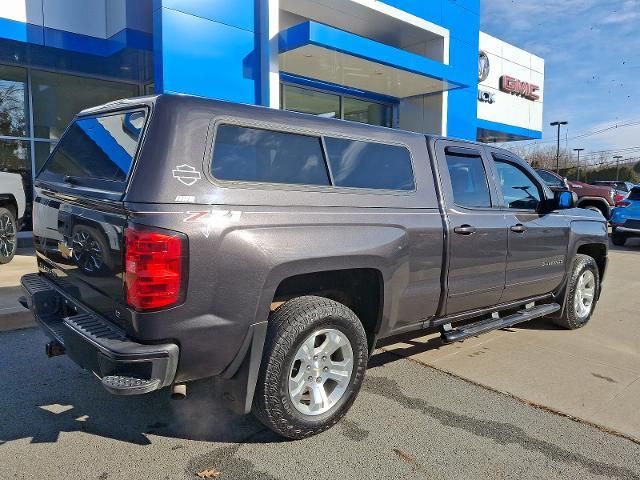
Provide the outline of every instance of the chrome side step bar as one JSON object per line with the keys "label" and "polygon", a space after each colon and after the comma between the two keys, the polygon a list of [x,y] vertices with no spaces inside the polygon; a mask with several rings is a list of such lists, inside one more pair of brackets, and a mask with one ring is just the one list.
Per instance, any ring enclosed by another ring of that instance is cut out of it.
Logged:
{"label": "chrome side step bar", "polygon": [[501,318],[495,314],[488,318],[477,322],[457,327],[453,327],[449,324],[441,327],[441,337],[444,342],[450,343],[459,341],[498,329],[506,328],[537,318],[549,315],[560,310],[561,305],[553,303],[523,309],[514,314]]}

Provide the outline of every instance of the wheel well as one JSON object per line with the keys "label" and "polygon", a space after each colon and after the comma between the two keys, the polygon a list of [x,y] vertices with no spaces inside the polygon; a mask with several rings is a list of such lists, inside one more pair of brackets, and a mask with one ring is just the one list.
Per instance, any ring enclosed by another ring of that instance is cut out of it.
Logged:
{"label": "wheel well", "polygon": [[609,206],[605,200],[587,199],[588,200],[578,201],[577,207],[581,208],[585,208],[590,206],[598,208],[602,212],[605,217],[607,217],[608,213]]}
{"label": "wheel well", "polygon": [[341,303],[352,309],[361,321],[366,332],[370,350],[372,349],[375,338],[380,326],[383,304],[383,284],[381,272],[374,269],[351,269],[343,270],[317,272],[298,275],[285,279],[278,287],[273,300],[275,305],[299,296],[312,295],[328,298]]}
{"label": "wheel well", "polygon": [[586,244],[588,245],[583,245],[578,248],[577,253],[587,255],[591,257],[595,260],[598,267],[600,279],[604,276],[606,265],[607,250],[605,245],[599,244]]}
{"label": "wheel well", "polygon": [[18,207],[17,202],[13,196],[11,195],[5,195],[0,197],[0,206],[9,209],[13,214],[17,221]]}

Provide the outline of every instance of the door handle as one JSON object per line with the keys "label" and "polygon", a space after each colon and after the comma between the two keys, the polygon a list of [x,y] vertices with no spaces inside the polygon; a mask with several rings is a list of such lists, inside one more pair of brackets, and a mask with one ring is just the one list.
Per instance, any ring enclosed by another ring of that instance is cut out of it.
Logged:
{"label": "door handle", "polygon": [[518,224],[511,226],[510,229],[512,232],[519,233],[523,233],[526,231],[526,227],[524,225],[520,224]]}
{"label": "door handle", "polygon": [[471,235],[475,233],[476,232],[476,228],[470,225],[465,224],[454,228],[454,232],[457,234],[466,235]]}

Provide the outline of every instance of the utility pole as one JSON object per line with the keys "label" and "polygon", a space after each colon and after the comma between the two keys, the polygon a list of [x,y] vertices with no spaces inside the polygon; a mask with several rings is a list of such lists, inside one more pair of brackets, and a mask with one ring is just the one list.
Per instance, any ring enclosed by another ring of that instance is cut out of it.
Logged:
{"label": "utility pole", "polygon": [[576,148],[572,150],[576,152],[577,152],[577,181],[580,181],[580,152],[585,150],[583,149],[585,148]]}
{"label": "utility pole", "polygon": [[557,145],[556,166],[556,173],[559,173],[559,161],[560,139],[560,131],[561,125],[566,125],[569,123],[566,121],[556,121],[551,123],[550,122],[550,126],[557,126]]}
{"label": "utility pole", "polygon": [[613,157],[616,162],[616,181],[620,180],[619,179],[619,169],[620,159],[624,158],[623,157],[619,155],[617,155]]}

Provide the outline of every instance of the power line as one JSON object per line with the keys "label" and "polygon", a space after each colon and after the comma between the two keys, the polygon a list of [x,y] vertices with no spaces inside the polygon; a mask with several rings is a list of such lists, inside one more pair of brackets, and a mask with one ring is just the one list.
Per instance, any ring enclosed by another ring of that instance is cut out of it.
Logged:
{"label": "power line", "polygon": [[[571,137],[567,138],[567,141],[572,140],[584,138],[591,136],[596,135],[620,128],[632,126],[636,126],[640,125],[640,120],[635,120],[630,122],[622,123],[617,123],[599,130],[588,132]],[[552,143],[556,140],[541,140],[539,141],[534,141],[523,145],[523,147],[534,145]]]}

